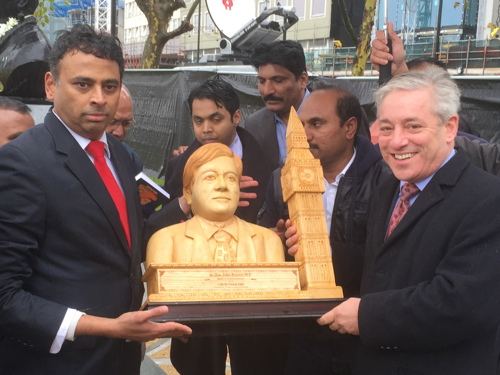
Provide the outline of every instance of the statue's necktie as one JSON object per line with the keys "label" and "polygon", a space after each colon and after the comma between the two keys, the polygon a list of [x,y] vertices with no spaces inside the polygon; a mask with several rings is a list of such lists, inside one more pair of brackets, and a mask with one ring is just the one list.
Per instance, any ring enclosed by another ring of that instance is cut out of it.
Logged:
{"label": "statue's necktie", "polygon": [[236,261],[235,257],[232,253],[230,244],[231,238],[230,234],[223,230],[218,230],[213,236],[216,242],[216,245],[214,259],[215,262],[232,262]]}

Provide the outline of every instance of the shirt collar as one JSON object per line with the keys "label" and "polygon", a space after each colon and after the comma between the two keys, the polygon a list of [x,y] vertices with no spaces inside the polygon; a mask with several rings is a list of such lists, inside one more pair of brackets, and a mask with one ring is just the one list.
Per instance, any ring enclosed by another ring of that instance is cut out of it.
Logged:
{"label": "shirt collar", "polygon": [[243,158],[243,148],[242,143],[237,133],[233,141],[229,147],[233,152],[236,155],[241,159]]}
{"label": "shirt collar", "polygon": [[[65,124],[63,120],[57,115],[54,108],[51,109],[53,113],[59,120],[74,138],[83,150],[86,150],[86,148],[92,140],[83,137],[75,132]],[[109,149],[109,145],[108,147],[106,132],[104,132],[99,140],[105,144],[104,149],[105,154],[108,159],[111,159],[111,155]]]}
{"label": "shirt collar", "polygon": [[355,159],[356,155],[356,149],[354,146],[354,150],[353,155],[342,171],[336,176],[335,181],[334,181],[330,184],[328,182],[324,177],[325,185],[325,186],[333,184],[338,185],[341,178],[343,178],[353,163]]}

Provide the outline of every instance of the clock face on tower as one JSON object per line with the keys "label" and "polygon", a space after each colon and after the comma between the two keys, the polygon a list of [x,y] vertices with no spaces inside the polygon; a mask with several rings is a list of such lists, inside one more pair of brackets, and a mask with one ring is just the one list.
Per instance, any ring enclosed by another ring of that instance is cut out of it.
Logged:
{"label": "clock face on tower", "polygon": [[312,184],[316,182],[316,174],[314,170],[310,168],[304,168],[300,170],[299,175],[299,180],[303,183],[308,185]]}

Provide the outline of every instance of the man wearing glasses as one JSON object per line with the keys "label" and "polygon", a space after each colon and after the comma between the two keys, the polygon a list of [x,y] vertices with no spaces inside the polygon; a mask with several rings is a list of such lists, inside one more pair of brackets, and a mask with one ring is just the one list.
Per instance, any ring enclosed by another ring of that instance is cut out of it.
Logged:
{"label": "man wearing glasses", "polygon": [[110,121],[106,129],[106,132],[116,137],[120,141],[127,151],[132,159],[136,168],[135,169],[136,174],[143,170],[143,164],[138,154],[129,146],[124,141],[127,133],[135,123],[133,116],[133,102],[129,91],[123,84],[122,86],[117,111],[112,121]]}

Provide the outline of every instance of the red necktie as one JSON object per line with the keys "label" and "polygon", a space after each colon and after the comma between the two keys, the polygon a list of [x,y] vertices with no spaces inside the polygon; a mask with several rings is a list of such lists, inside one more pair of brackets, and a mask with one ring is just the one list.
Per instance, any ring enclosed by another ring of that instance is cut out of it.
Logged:
{"label": "red necktie", "polygon": [[416,195],[420,190],[415,184],[411,183],[404,183],[401,189],[401,194],[398,203],[397,203],[390,220],[388,229],[386,237],[389,237],[395,228],[400,222],[409,209],[410,205],[410,199]]}
{"label": "red necktie", "polygon": [[127,209],[125,198],[115,178],[107,164],[104,155],[104,143],[100,141],[91,141],[86,149],[94,158],[94,164],[114,202],[119,214],[122,226],[124,230],[129,248],[131,247],[130,231]]}

